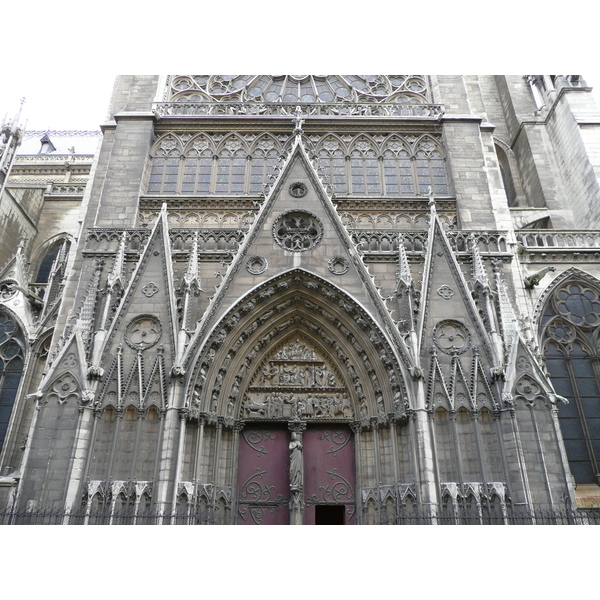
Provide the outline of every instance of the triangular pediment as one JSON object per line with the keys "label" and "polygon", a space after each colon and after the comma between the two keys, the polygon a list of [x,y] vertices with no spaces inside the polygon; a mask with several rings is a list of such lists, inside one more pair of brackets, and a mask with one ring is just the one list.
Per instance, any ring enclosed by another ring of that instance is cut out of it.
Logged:
{"label": "triangular pediment", "polygon": [[418,329],[420,354],[422,359],[434,344],[442,355],[465,354],[470,355],[472,347],[477,347],[487,363],[493,364],[493,358],[491,341],[471,294],[467,282],[434,209],[432,211],[421,296],[423,305],[419,316]]}
{"label": "triangular pediment", "polygon": [[372,315],[405,362],[409,362],[405,345],[366,266],[363,262],[323,186],[299,139],[286,160],[279,176],[211,301],[188,348],[184,363],[190,360],[195,348],[207,337],[232,306],[248,293],[270,280],[295,269],[300,269],[332,283],[349,295]]}
{"label": "triangular pediment", "polygon": [[[163,209],[150,236],[143,253],[122,298],[105,340],[101,353],[101,362],[106,369],[109,357],[114,356],[118,347],[122,346],[124,357],[133,356],[140,352],[162,348],[166,359],[174,363],[176,350],[175,336],[178,329],[176,317],[176,303],[174,293],[171,252],[169,240],[166,213]],[[129,366],[131,360],[125,360]]]}

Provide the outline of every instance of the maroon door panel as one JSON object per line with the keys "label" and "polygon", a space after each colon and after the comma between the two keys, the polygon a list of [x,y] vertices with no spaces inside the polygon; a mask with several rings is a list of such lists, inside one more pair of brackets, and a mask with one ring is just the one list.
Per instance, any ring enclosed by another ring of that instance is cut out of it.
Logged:
{"label": "maroon door panel", "polygon": [[262,427],[249,427],[241,432],[240,439],[237,490],[238,501],[237,524],[285,525],[290,523],[289,504],[289,449],[290,435],[289,431],[273,428],[268,428]]}
{"label": "maroon door panel", "polygon": [[[355,503],[355,467],[354,444],[352,432],[347,427],[326,426],[322,427],[309,427],[303,434],[305,508],[304,520],[305,524],[318,524],[317,511],[321,514],[333,514],[333,519],[337,519],[336,507],[344,506],[344,510],[339,509],[339,517],[343,524],[356,524]],[[326,508],[316,511],[317,506]]]}

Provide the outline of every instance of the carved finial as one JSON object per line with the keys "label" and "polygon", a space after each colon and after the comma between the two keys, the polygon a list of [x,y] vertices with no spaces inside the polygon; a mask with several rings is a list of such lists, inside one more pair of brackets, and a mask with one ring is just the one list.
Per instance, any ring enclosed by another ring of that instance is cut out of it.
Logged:
{"label": "carved finial", "polygon": [[524,284],[527,289],[532,289],[539,284],[541,280],[548,272],[552,272],[556,270],[556,268],[552,266],[548,266],[533,274],[529,276],[524,279]]}
{"label": "carved finial", "polygon": [[474,234],[470,233],[468,237],[469,243],[471,244],[472,260],[472,276],[474,281],[486,288],[490,287],[489,281],[487,275]]}
{"label": "carved finial", "polygon": [[22,253],[26,243],[28,239],[26,235],[22,234],[19,239],[19,243],[17,249],[17,253]]}
{"label": "carved finial", "polygon": [[403,282],[407,286],[412,285],[412,276],[407,257],[406,251],[404,245],[404,237],[401,233],[398,236],[399,262],[399,266],[398,277],[399,281]]}
{"label": "carved finial", "polygon": [[190,256],[184,277],[185,287],[190,288],[193,282],[197,285],[198,289],[201,289],[200,284],[198,264],[198,243],[199,235],[196,230],[191,250],[190,248]]}
{"label": "carved finial", "polygon": [[119,241],[119,245],[111,273],[108,275],[107,284],[111,289],[118,282],[124,288],[125,280],[123,274],[125,263],[126,232],[123,232]]}

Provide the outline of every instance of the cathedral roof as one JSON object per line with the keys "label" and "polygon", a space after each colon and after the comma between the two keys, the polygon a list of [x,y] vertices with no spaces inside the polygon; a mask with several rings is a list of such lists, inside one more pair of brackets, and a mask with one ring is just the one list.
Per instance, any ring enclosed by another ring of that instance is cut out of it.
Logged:
{"label": "cathedral roof", "polygon": [[71,154],[70,148],[75,148],[75,154],[95,154],[102,134],[98,131],[51,130],[39,131],[26,131],[17,153],[19,155],[32,155],[39,154],[42,147],[42,141],[44,138],[49,139],[52,145],[55,149],[50,153],[58,155],[66,155]]}

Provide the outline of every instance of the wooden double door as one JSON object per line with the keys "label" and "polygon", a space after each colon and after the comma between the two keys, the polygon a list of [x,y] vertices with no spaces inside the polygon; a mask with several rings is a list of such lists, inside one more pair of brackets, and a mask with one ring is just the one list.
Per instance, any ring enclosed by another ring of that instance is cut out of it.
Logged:
{"label": "wooden double door", "polygon": [[[295,487],[300,496],[300,503],[295,505],[296,514],[292,516],[290,507],[293,497],[293,491],[290,485],[290,443],[293,437],[286,424],[276,425],[248,424],[240,436],[237,487],[236,523],[241,524],[285,525],[291,522],[307,524],[356,524],[356,487],[354,441],[352,431],[345,425],[309,425],[302,433],[294,435],[294,440],[301,440],[301,483]],[[296,473],[293,477],[297,481],[300,476]]]}

